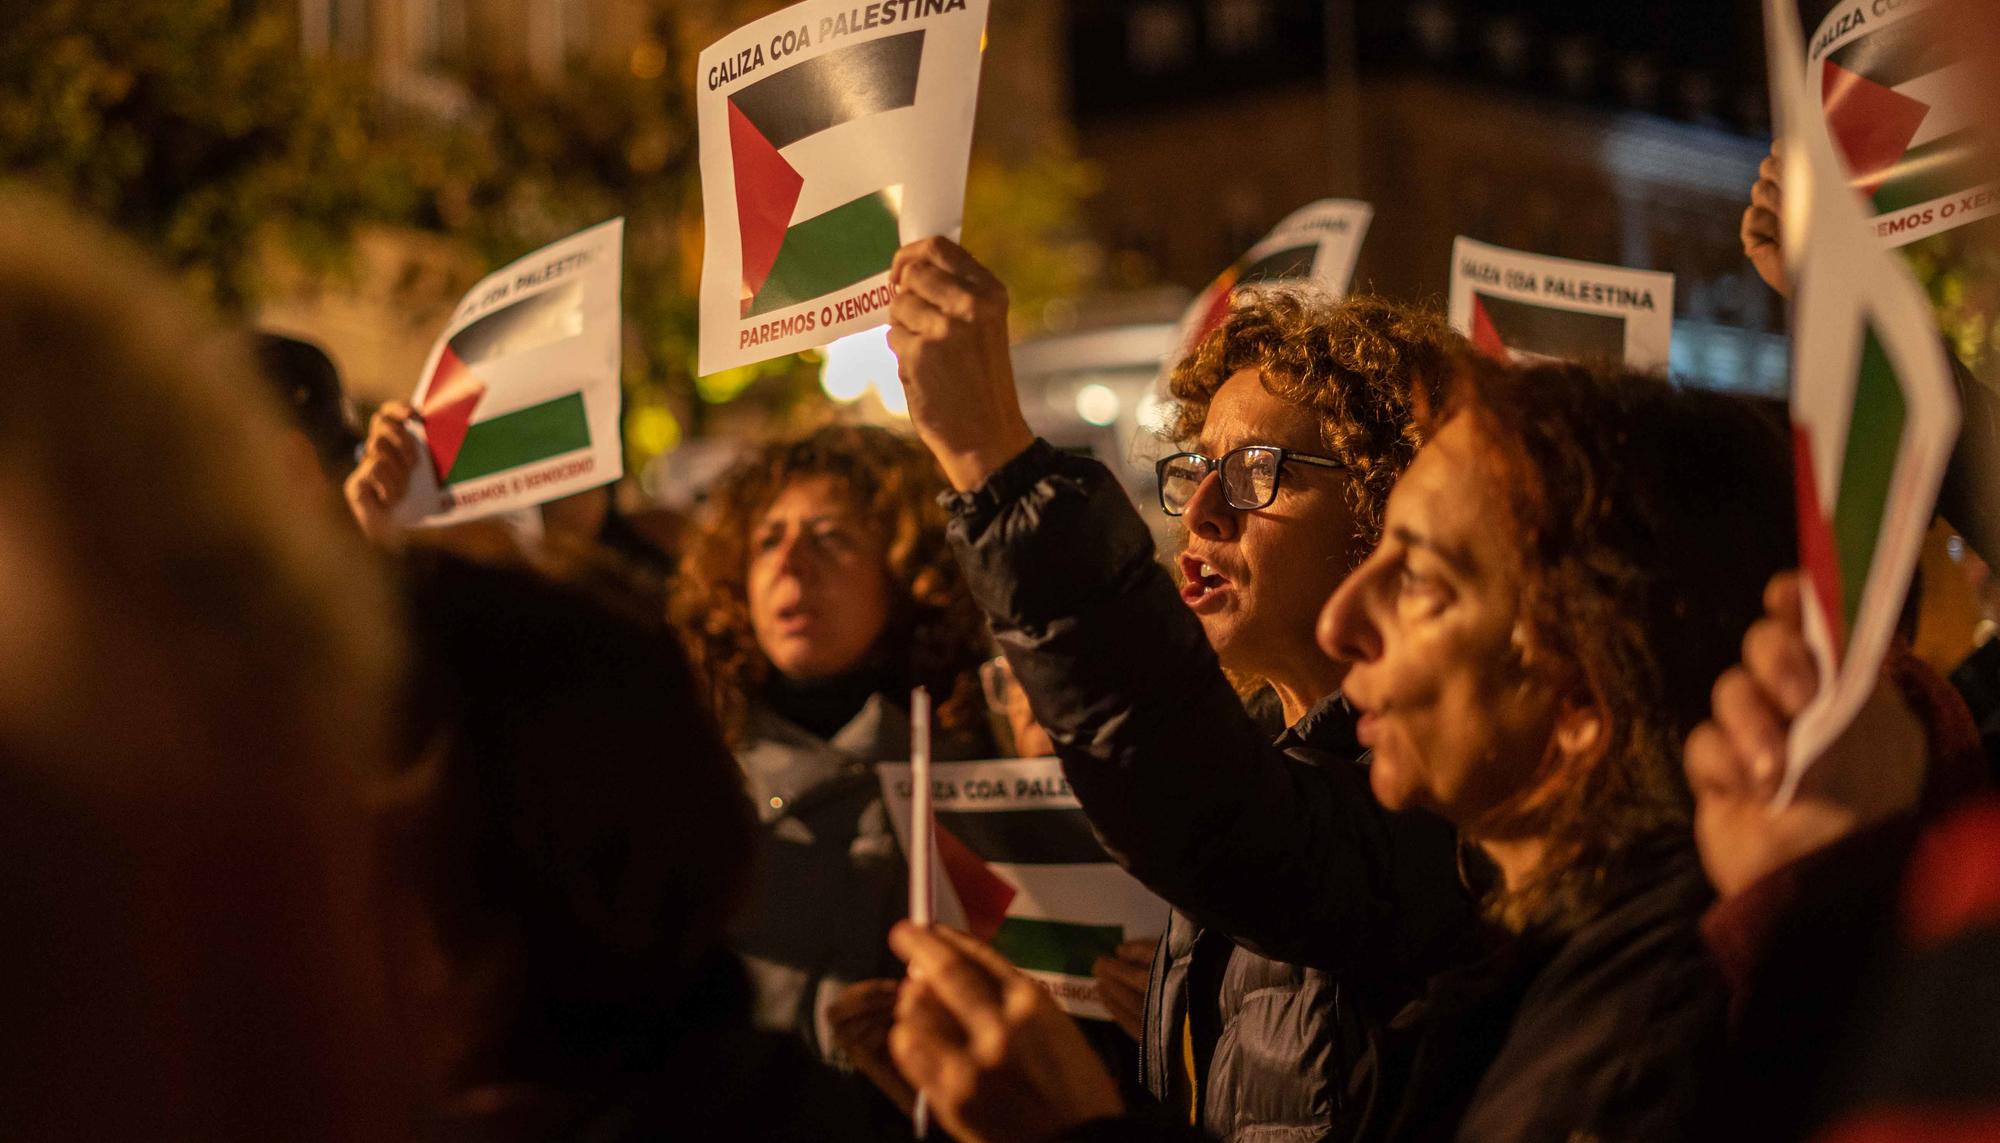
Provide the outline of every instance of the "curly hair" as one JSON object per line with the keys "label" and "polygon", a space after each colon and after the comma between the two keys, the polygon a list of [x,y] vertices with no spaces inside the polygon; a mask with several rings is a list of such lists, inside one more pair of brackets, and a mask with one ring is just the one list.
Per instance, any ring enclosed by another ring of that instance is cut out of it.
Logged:
{"label": "curly hair", "polygon": [[1527,662],[1578,707],[1596,713],[1601,731],[1587,750],[1566,755],[1553,742],[1522,794],[1490,815],[1486,825],[1530,826],[1549,841],[1536,875],[1488,900],[1495,919],[1516,929],[1531,923],[1573,926],[1602,906],[1608,872],[1649,853],[1648,844],[1690,828],[1691,804],[1680,761],[1684,737],[1706,715],[1712,683],[1738,656],[1742,634],[1762,612],[1762,589],[1773,574],[1795,563],[1789,446],[1781,409],[1706,390],[1677,389],[1662,378],[1601,366],[1560,363],[1512,366],[1468,358],[1443,404],[1418,411],[1430,432],[1457,415],[1469,416],[1478,431],[1485,479],[1503,491],[1521,547],[1524,583],[1521,610]]}
{"label": "curly hair", "polygon": [[877,522],[887,539],[887,569],[896,591],[895,605],[880,645],[892,651],[892,669],[911,685],[924,685],[937,697],[937,723],[949,732],[970,732],[984,723],[985,711],[976,670],[988,653],[990,636],[945,540],[946,514],[937,499],[947,488],[930,454],[915,440],[879,427],[835,424],[794,439],[767,444],[738,461],[716,482],[680,565],[669,606],[731,744],[740,744],[751,699],[768,680],[772,666],[756,640],[749,615],[747,579],[752,529],[787,485],[804,477],[833,477],[867,519]]}
{"label": "curly hair", "polygon": [[1229,378],[1244,369],[1257,368],[1269,393],[1309,410],[1318,420],[1321,439],[1329,454],[1346,466],[1348,506],[1360,530],[1361,555],[1378,540],[1389,492],[1423,439],[1413,414],[1415,393],[1435,393],[1447,383],[1464,342],[1437,314],[1375,297],[1354,295],[1340,301],[1310,290],[1275,287],[1238,293],[1228,317],[1173,368],[1168,384],[1177,409],[1169,434],[1180,442],[1192,441],[1202,429],[1215,394]]}

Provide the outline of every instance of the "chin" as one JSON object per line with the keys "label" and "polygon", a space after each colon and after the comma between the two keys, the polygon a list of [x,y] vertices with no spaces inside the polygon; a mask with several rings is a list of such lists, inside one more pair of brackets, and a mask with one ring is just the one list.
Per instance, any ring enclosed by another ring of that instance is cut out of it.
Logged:
{"label": "chin", "polygon": [[1416,803],[1415,791],[1412,784],[1404,777],[1395,763],[1385,758],[1378,748],[1369,764],[1369,778],[1371,790],[1379,804],[1391,811],[1403,811],[1414,807]]}

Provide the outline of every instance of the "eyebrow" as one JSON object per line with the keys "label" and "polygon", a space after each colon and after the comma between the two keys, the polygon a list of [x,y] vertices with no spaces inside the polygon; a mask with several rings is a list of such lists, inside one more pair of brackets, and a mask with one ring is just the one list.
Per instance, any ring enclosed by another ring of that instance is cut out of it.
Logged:
{"label": "eyebrow", "polygon": [[1389,533],[1398,542],[1407,547],[1424,549],[1431,552],[1462,574],[1471,575],[1476,573],[1477,568],[1469,553],[1464,549],[1442,543],[1406,525],[1390,527]]}

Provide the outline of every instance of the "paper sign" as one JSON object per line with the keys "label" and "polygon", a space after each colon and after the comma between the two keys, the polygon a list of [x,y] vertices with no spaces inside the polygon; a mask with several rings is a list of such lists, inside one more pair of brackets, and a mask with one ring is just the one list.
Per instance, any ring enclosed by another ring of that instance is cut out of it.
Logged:
{"label": "paper sign", "polygon": [[615,481],[623,475],[620,411],[622,219],[614,219],[532,253],[481,280],[462,300],[430,354],[411,402],[421,419],[411,425],[426,451],[395,514],[404,526],[450,524],[540,504]]}
{"label": "paper sign", "polygon": [[1668,368],[1672,326],[1674,275],[1513,251],[1460,237],[1454,243],[1449,295],[1450,323],[1482,352],[1503,360],[1606,360],[1637,370],[1664,371]]}
{"label": "paper sign", "polygon": [[1765,21],[1775,117],[1785,141],[1783,244],[1793,292],[1791,413],[1794,431],[1801,564],[1805,575],[1805,633],[1821,672],[1820,690],[1791,728],[1786,773],[1777,805],[1788,803],[1804,773],[1849,724],[1879,680],[1880,666],[1897,624],[1959,426],[1959,399],[1926,297],[1903,261],[1875,238],[1877,217],[1852,190],[1818,99],[1789,63],[1804,54],[1793,0],[1765,0]]}
{"label": "paper sign", "polygon": [[[1128,939],[1157,937],[1164,930],[1169,908],[1105,854],[1054,757],[932,764],[931,795],[938,876],[934,878],[938,922],[959,927],[988,942],[1025,973],[1044,985],[1067,1012],[1087,1018],[1109,1019],[1091,975],[1090,964]],[[909,854],[915,785],[909,764],[884,763],[877,768],[897,837]]]}
{"label": "paper sign", "polygon": [[1820,112],[1841,172],[1865,201],[1864,212],[1875,235],[1891,246],[1900,246],[2000,212],[2000,187],[1989,180],[1989,168],[1976,140],[1978,107],[1962,93],[1978,81],[1966,38],[1952,27],[1949,7],[1924,0],[1839,4],[1821,22],[1805,55],[1805,94]]}
{"label": "paper sign", "polygon": [[897,247],[928,236],[957,236],[961,221],[988,0],[883,0],[859,6],[843,0],[807,0],[740,29],[707,48],[700,56],[696,97],[706,229],[700,312],[699,369],[703,375],[811,348],[886,322],[891,294],[886,274]]}
{"label": "paper sign", "polygon": [[1263,285],[1312,283],[1334,297],[1343,296],[1349,288],[1361,245],[1372,218],[1372,207],[1365,202],[1323,198],[1289,214],[1206,287],[1189,306],[1181,319],[1174,358],[1168,362],[1169,368],[1226,319],[1232,298],[1241,290]]}

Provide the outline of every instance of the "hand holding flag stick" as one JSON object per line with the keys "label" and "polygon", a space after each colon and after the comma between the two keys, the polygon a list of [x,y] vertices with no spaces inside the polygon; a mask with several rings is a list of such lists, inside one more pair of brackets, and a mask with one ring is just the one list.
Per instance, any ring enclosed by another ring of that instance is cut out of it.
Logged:
{"label": "hand holding flag stick", "polygon": [[890,1052],[902,1074],[924,1095],[953,1136],[970,1141],[1054,1138],[1084,1124],[1124,1113],[1116,1086],[1075,1023],[1038,984],[1017,970],[992,948],[957,930],[941,926],[924,928],[905,921],[890,931],[890,948],[909,965],[909,976],[897,1003],[897,1022],[890,1034]]}

